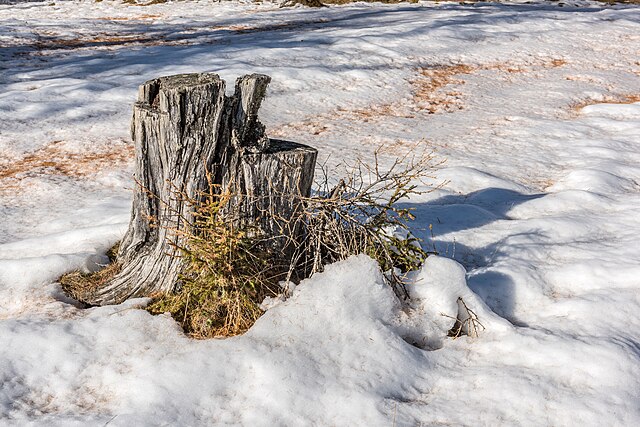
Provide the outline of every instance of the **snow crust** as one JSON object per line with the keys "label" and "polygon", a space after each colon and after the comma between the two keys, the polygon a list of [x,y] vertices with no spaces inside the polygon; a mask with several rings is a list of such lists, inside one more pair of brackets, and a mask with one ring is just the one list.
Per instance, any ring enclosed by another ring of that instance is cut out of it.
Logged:
{"label": "snow crust", "polygon": [[[355,4],[316,10],[244,3],[180,2],[141,7],[106,1],[0,4],[0,380],[0,425],[469,425],[640,426],[640,266],[640,102],[632,102],[640,92],[640,12],[639,8],[581,2],[560,7],[555,4]],[[406,202],[418,218],[411,231],[439,253],[410,277],[408,305],[397,300],[367,256],[352,257],[299,284],[288,299],[272,306],[245,336],[202,342],[186,339],[170,317],[148,315],[144,298],[109,307],[82,309],[63,294],[55,279],[68,270],[98,268],[108,248],[122,236],[129,220],[132,156],[128,134],[131,106],[139,83],[161,75],[215,70],[230,83],[242,73],[265,72],[274,78],[261,113],[270,135],[315,145],[332,169],[341,159],[370,158],[377,145],[386,144],[380,161],[387,163],[415,147],[431,149],[447,163],[434,173],[431,192]],[[447,338],[461,296],[485,327],[478,338]]]}

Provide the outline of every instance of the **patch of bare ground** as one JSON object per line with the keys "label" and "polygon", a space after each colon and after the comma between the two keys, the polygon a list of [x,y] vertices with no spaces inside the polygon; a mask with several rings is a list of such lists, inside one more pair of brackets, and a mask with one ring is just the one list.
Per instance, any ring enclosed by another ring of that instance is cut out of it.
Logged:
{"label": "patch of bare ground", "polygon": [[417,77],[410,80],[413,90],[413,110],[424,111],[431,114],[456,111],[464,108],[464,104],[461,91],[453,89],[446,89],[452,86],[459,86],[465,83],[459,76],[470,74],[477,70],[478,67],[465,64],[457,64],[453,65],[440,65],[425,67],[421,67],[417,69]]}
{"label": "patch of bare ground", "polygon": [[376,139],[372,139],[370,140],[364,139],[363,143],[375,148],[380,155],[390,155],[396,157],[406,156],[407,153],[415,153],[429,149],[433,149],[433,144],[429,140],[423,139],[417,141],[409,141],[401,139],[388,140],[380,141]]}
{"label": "patch of bare ground", "polygon": [[346,109],[342,107],[338,107],[334,112],[334,115],[341,118],[346,118],[357,119],[358,121],[365,122],[374,121],[378,119],[386,117],[409,118],[414,118],[415,114],[409,112],[403,111],[402,106],[397,103],[391,103],[387,104],[373,104],[365,108],[353,109]]}
{"label": "patch of bare ground", "polygon": [[366,107],[354,109],[339,107],[330,112],[300,121],[286,124],[275,129],[271,132],[273,136],[286,137],[301,133],[319,135],[333,128],[332,122],[343,120],[357,121],[367,123],[391,117],[412,119],[422,114],[431,114],[452,113],[465,108],[464,94],[461,88],[465,83],[463,76],[473,74],[479,71],[494,71],[509,75],[520,74],[547,69],[559,68],[568,64],[567,60],[560,58],[542,58],[526,63],[502,62],[477,65],[459,63],[455,64],[434,64],[419,66],[414,69],[414,76],[407,80],[411,87],[411,97],[386,103],[374,103]]}
{"label": "patch of bare ground", "polygon": [[568,61],[558,58],[549,58],[526,63],[498,62],[494,63],[474,65],[468,64],[436,65],[417,68],[417,77],[410,81],[413,88],[413,98],[414,110],[424,111],[430,114],[449,112],[454,112],[465,108],[464,95],[458,88],[466,83],[461,77],[483,71],[496,71],[507,75],[516,74],[523,74],[542,69],[550,69],[565,66]]}
{"label": "patch of bare ground", "polygon": [[530,62],[524,63],[500,62],[492,63],[479,66],[478,69],[487,70],[491,71],[492,70],[500,71],[507,74],[518,74],[527,73],[542,69],[553,69],[563,67],[568,65],[568,61],[562,58],[544,58],[542,59],[538,59]]}
{"label": "patch of bare ground", "polygon": [[269,130],[269,135],[272,137],[286,138],[301,133],[313,135],[320,135],[335,128],[332,123],[342,119],[347,119],[351,121],[367,122],[376,120],[382,117],[397,116],[391,104],[374,104],[368,107],[357,109],[349,109],[342,107],[338,107],[332,111],[310,117],[300,121],[287,123]]}
{"label": "patch of bare ground", "polygon": [[[63,35],[51,30],[42,30],[37,33],[37,40],[22,46],[23,50],[16,55],[40,55],[48,51],[82,49],[110,49],[128,46],[160,46],[183,45],[192,43],[194,38],[204,36],[212,39],[205,42],[199,39],[200,43],[216,43],[217,31],[226,31],[236,34],[243,34],[292,30],[298,29],[317,24],[326,23],[328,19],[316,19],[300,21],[275,23],[263,25],[245,25],[217,26],[205,28],[184,28],[178,33],[161,32],[147,33],[138,31],[132,32],[128,28],[123,28],[123,33],[106,32],[90,35],[77,35],[73,37]],[[102,17],[96,19],[115,22],[140,21],[151,21],[162,18],[162,15],[143,15],[127,17]]]}
{"label": "patch of bare ground", "polygon": [[373,103],[366,107],[353,109],[349,108],[339,107],[330,112],[313,117],[302,121],[290,123],[277,128],[272,131],[273,136],[286,137],[296,132],[318,135],[332,128],[330,123],[341,120],[357,121],[367,123],[390,117],[401,118],[415,118],[417,114],[424,113],[431,114],[456,111],[462,108],[461,93],[455,89],[445,90],[448,86],[465,84],[457,76],[471,73],[474,68],[465,64],[447,65],[437,65],[415,68],[415,76],[409,80],[412,90],[412,97],[388,103]]}
{"label": "patch of bare ground", "polygon": [[577,114],[584,108],[591,105],[602,104],[630,104],[640,102],[640,94],[616,94],[612,95],[608,95],[598,99],[592,98],[587,98],[579,100],[569,105],[570,110],[575,114]]}
{"label": "patch of bare ground", "polygon": [[112,21],[134,21],[155,20],[163,17],[160,15],[144,14],[142,15],[126,17],[102,17],[96,18],[97,20]]}
{"label": "patch of bare ground", "polygon": [[130,34],[118,35],[103,33],[95,36],[70,38],[59,37],[54,34],[41,33],[39,39],[31,45],[26,47],[32,49],[27,53],[37,54],[44,51],[59,50],[66,50],[88,48],[109,48],[133,45],[152,46],[178,44],[185,42],[182,40],[167,40],[165,36],[161,35]]}
{"label": "patch of bare ground", "polygon": [[131,6],[139,6],[141,7],[167,3],[167,0],[149,0],[145,1],[131,0],[123,0],[123,3],[128,5]]}
{"label": "patch of bare ground", "polygon": [[7,189],[19,187],[21,179],[29,177],[49,175],[58,175],[76,178],[87,177],[108,169],[116,169],[125,167],[134,157],[134,149],[133,145],[122,140],[114,140],[107,144],[99,146],[92,151],[78,151],[62,141],[53,141],[44,147],[15,160],[4,160],[0,165],[0,191]]}
{"label": "patch of bare ground", "polygon": [[604,86],[606,85],[606,81],[602,78],[594,76],[582,74],[573,74],[565,76],[566,80],[570,81],[583,82],[595,85]]}
{"label": "patch of bare ground", "polygon": [[322,115],[296,122],[292,122],[270,129],[268,133],[270,137],[285,138],[291,135],[303,133],[317,135],[324,133],[333,127],[329,124],[324,123],[329,123],[324,120],[328,119],[328,115]]}
{"label": "patch of bare ground", "polygon": [[299,29],[311,25],[325,23],[329,22],[329,19],[321,19],[307,20],[288,22],[272,23],[264,25],[242,25],[242,24],[226,26],[217,26],[211,28],[214,30],[227,30],[239,34],[282,31],[286,30]]}
{"label": "patch of bare ground", "polygon": [[564,59],[557,58],[555,59],[551,59],[549,62],[543,63],[543,66],[546,66],[546,68],[555,68],[562,67],[568,65],[568,62]]}

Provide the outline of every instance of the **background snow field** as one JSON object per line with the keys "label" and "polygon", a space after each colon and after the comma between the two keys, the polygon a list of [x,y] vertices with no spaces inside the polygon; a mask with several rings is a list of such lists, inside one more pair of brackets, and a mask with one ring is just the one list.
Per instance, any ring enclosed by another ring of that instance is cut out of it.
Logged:
{"label": "background snow field", "polygon": [[[378,425],[640,426],[640,22],[639,8],[585,2],[565,4],[355,4],[318,9],[281,9],[275,4],[192,1],[137,7],[110,1],[0,4],[0,425],[116,426],[205,425]],[[104,252],[123,235],[129,219],[133,152],[128,134],[131,109],[138,84],[160,75],[205,71],[218,73],[231,84],[242,73],[263,72],[274,78],[261,112],[269,135],[314,145],[330,169],[345,159],[368,158],[383,143],[381,162],[385,164],[415,148],[432,150],[446,162],[423,188],[447,182],[442,188],[405,202],[415,209],[414,233],[440,252],[410,277],[410,308],[396,301],[371,260],[361,255],[336,264],[298,286],[290,300],[273,305],[246,335],[224,340],[187,340],[169,316],[152,316],[140,308],[146,300],[83,310],[63,295],[55,279],[73,269],[91,270],[104,261]],[[461,296],[486,328],[478,338],[446,338]]]}

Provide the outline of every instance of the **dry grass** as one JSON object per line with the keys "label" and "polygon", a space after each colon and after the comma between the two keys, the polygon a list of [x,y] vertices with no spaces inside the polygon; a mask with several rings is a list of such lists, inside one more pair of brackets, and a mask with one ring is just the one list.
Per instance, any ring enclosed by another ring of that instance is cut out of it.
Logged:
{"label": "dry grass", "polygon": [[636,94],[621,94],[619,95],[609,95],[599,99],[590,98],[586,98],[575,102],[570,104],[570,108],[573,112],[577,114],[584,108],[591,105],[602,104],[604,103],[609,104],[630,104],[640,102],[640,95]]}
{"label": "dry grass", "polygon": [[95,273],[83,273],[79,271],[73,271],[62,276],[59,281],[64,292],[73,298],[78,301],[83,301],[87,295],[104,286],[114,277],[119,273],[121,267],[116,258],[119,247],[118,243],[107,252],[110,263]]}
{"label": "dry grass", "polygon": [[66,294],[78,301],[84,301],[87,295],[104,286],[114,277],[120,272],[120,266],[117,262],[112,262],[104,268],[95,273],[86,274],[79,271],[75,271],[62,276],[59,280],[62,288]]}
{"label": "dry grass", "polygon": [[333,111],[296,122],[289,123],[273,130],[273,136],[286,137],[301,133],[320,135],[332,129],[331,123],[340,120],[358,121],[364,123],[374,122],[391,117],[413,119],[423,114],[432,114],[453,113],[465,108],[465,95],[461,88],[465,83],[462,77],[482,71],[496,71],[506,75],[523,74],[539,70],[559,68],[568,65],[567,60],[560,58],[544,58],[521,64],[508,62],[490,63],[481,65],[461,64],[433,64],[414,68],[414,77],[408,80],[411,87],[411,97],[390,102],[375,103],[363,108],[351,108],[337,107]]}
{"label": "dry grass", "polygon": [[53,141],[46,146],[17,160],[3,162],[0,166],[0,180],[9,178],[18,179],[25,176],[44,175],[62,175],[76,178],[89,176],[106,169],[122,167],[132,159],[134,154],[134,148],[132,144],[127,144],[122,141],[111,144],[93,152],[78,152],[70,150],[63,141]]}
{"label": "dry grass", "polygon": [[181,243],[178,248],[184,264],[178,291],[157,296],[146,309],[154,314],[169,312],[190,337],[199,339],[239,335],[248,330],[263,313],[260,304],[266,296],[275,296],[284,291],[278,284],[301,280],[323,270],[325,264],[345,259],[355,254],[366,253],[378,262],[388,283],[400,297],[407,298],[402,273],[419,267],[426,255],[406,228],[406,222],[414,219],[411,211],[397,206],[398,202],[421,192],[415,185],[424,179],[432,179],[427,173],[438,165],[429,153],[418,156],[398,158],[392,166],[383,170],[376,161],[372,167],[359,162],[351,167],[337,186],[331,188],[326,170],[314,197],[295,196],[297,209],[285,218],[267,208],[259,214],[263,218],[267,216],[277,223],[279,231],[275,235],[265,232],[253,222],[237,221],[244,215],[236,209],[246,203],[237,201],[249,197],[260,205],[256,196],[231,194],[210,183],[209,191],[195,199],[185,199],[192,208],[194,218],[186,228],[172,231],[179,234]]}
{"label": "dry grass", "polygon": [[466,83],[460,76],[473,74],[481,70],[490,71],[497,71],[507,74],[523,74],[539,69],[548,69],[557,68],[567,65],[567,61],[559,58],[550,58],[526,64],[504,62],[479,65],[462,64],[442,65],[435,65],[417,68],[417,77],[410,81],[413,88],[413,103],[418,109],[432,114],[446,112],[454,112],[464,108],[464,94],[450,86],[459,87]]}
{"label": "dry grass", "polygon": [[325,122],[326,116],[321,114],[320,116],[297,122],[292,122],[270,129],[269,136],[273,138],[286,138],[291,135],[305,133],[303,134],[320,135],[332,129],[331,125]]}
{"label": "dry grass", "polygon": [[391,103],[389,104],[373,104],[365,108],[353,109],[337,108],[334,113],[337,116],[343,119],[356,119],[364,123],[377,120],[388,117],[405,118],[415,118],[415,114],[410,112],[402,111],[405,110],[402,103]]}
{"label": "dry grass", "polygon": [[455,65],[439,65],[417,68],[415,77],[408,81],[412,88],[412,94],[410,98],[387,103],[375,103],[363,108],[354,109],[339,107],[330,112],[297,122],[292,122],[274,129],[269,133],[274,136],[285,137],[298,133],[305,133],[315,135],[319,135],[332,129],[331,123],[340,120],[358,121],[363,123],[374,122],[390,117],[412,119],[421,113],[431,114],[456,111],[463,108],[462,95],[458,90],[445,90],[448,86],[464,84],[457,76],[473,72],[474,68],[463,64]]}
{"label": "dry grass", "polygon": [[491,63],[478,66],[478,69],[491,71],[494,70],[509,74],[521,74],[531,72],[540,69],[551,69],[563,67],[569,64],[567,60],[560,58],[550,58],[546,59],[542,59],[533,61],[529,63],[517,63],[507,62]]}
{"label": "dry grass", "polygon": [[456,64],[454,65],[439,65],[428,67],[421,67],[417,69],[417,77],[410,81],[413,88],[413,102],[418,109],[432,114],[444,112],[451,112],[462,109],[464,106],[462,98],[462,93],[456,90],[443,90],[451,85],[463,85],[465,81],[456,77],[470,74],[477,70],[477,67],[464,64]]}
{"label": "dry grass", "polygon": [[16,160],[8,159],[0,159],[0,193],[21,191],[28,178],[48,176],[62,176],[76,179],[90,177],[103,171],[125,168],[134,157],[134,148],[132,144],[126,143],[122,140],[114,140],[92,152],[78,152],[72,149],[63,141],[53,141],[46,146]]}
{"label": "dry grass", "polygon": [[456,78],[456,76],[473,72],[473,67],[467,65],[460,64],[456,65],[437,65],[429,67],[416,68],[416,77],[408,81],[412,87],[412,98],[386,103],[375,103],[363,108],[351,109],[337,106],[333,111],[310,118],[302,121],[289,123],[274,129],[270,133],[274,136],[285,137],[297,133],[304,133],[319,135],[331,129],[331,123],[340,120],[358,121],[364,123],[373,122],[390,117],[412,119],[420,113],[432,114],[446,112],[452,112],[462,108],[462,94],[456,90],[444,90],[450,85],[465,83],[461,80]]}
{"label": "dry grass", "polygon": [[562,67],[568,65],[568,63],[566,60],[562,59],[552,59],[548,64],[548,68],[555,68]]}
{"label": "dry grass", "polygon": [[427,254],[408,230],[408,222],[415,219],[411,209],[399,208],[397,203],[431,190],[420,190],[418,185],[436,179],[429,174],[441,165],[431,153],[411,151],[403,156],[398,157],[389,167],[382,168],[378,161],[380,150],[375,150],[373,166],[358,160],[354,165],[347,165],[343,178],[334,186],[329,185],[328,171],[322,168],[323,174],[317,186],[318,195],[304,199],[304,207],[301,212],[301,222],[305,224],[305,239],[300,242],[293,242],[295,265],[310,275],[322,270],[325,264],[347,259],[351,255],[365,253],[375,260],[384,272],[386,280],[400,298],[408,298],[401,273],[419,268]]}

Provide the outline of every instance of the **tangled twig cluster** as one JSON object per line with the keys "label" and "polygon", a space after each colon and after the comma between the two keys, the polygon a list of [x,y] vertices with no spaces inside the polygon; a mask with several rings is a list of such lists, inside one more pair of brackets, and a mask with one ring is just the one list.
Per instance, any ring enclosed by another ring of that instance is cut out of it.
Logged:
{"label": "tangled twig cluster", "polygon": [[[260,304],[265,297],[283,293],[282,284],[299,281],[321,271],[324,265],[345,259],[352,255],[365,253],[377,261],[386,279],[400,298],[408,298],[404,283],[404,274],[419,267],[427,254],[408,230],[408,221],[414,219],[411,209],[398,206],[400,202],[422,192],[420,183],[431,178],[430,173],[437,165],[431,155],[398,158],[388,168],[382,168],[376,151],[373,166],[360,161],[348,167],[345,176],[332,186],[326,167],[322,167],[322,173],[315,192],[308,198],[287,194],[272,194],[268,197],[296,198],[293,204],[296,208],[286,218],[270,210],[260,211],[260,221],[247,221],[239,209],[244,204],[240,200],[247,197],[258,205],[264,205],[255,196],[232,194],[213,185],[196,200],[184,199],[192,208],[192,218],[186,226],[174,231],[178,234],[177,247],[185,265],[177,292],[160,296],[148,307],[151,312],[170,312],[192,336],[203,337],[236,335],[248,329],[261,314]],[[268,233],[260,225],[270,223]],[[185,196],[177,191],[177,197]]]}

